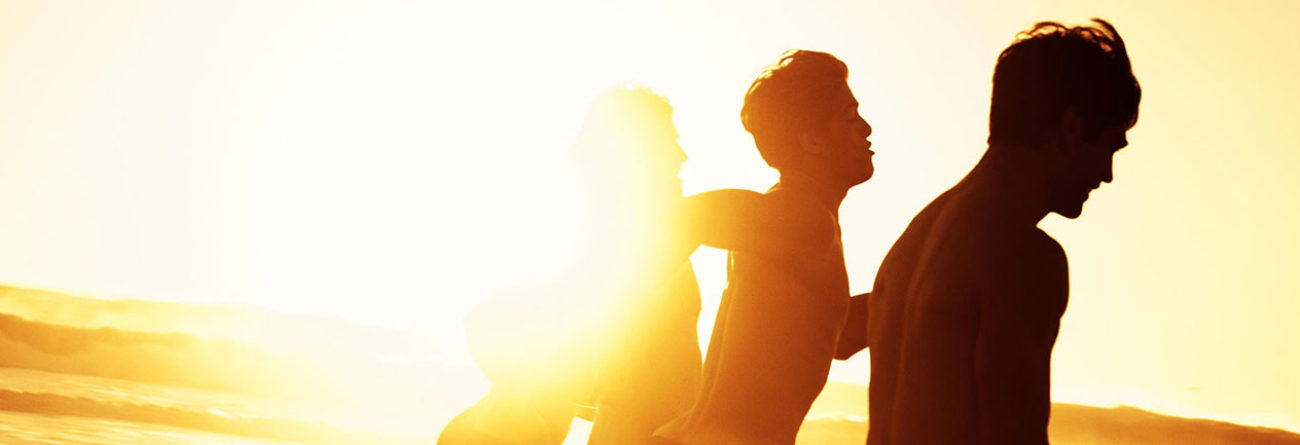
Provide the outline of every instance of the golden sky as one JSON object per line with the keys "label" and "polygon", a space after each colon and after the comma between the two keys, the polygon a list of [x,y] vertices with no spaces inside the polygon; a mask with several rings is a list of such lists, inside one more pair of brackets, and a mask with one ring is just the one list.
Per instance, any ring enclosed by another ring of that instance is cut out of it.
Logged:
{"label": "golden sky", "polygon": [[[586,104],[600,88],[632,80],[653,88],[671,100],[688,161],[682,174],[688,193],[723,187],[765,189],[776,177],[758,157],[737,119],[741,96],[757,72],[791,47],[830,51],[846,61],[863,116],[874,126],[876,176],[851,193],[841,209],[846,254],[853,290],[867,292],[883,254],[917,210],[964,174],[984,150],[991,71],[996,56],[1016,32],[1043,18],[1078,23],[1096,15],[1114,22],[1126,40],[1144,93],[1139,122],[1116,161],[1114,182],[1095,193],[1077,222],[1051,217],[1042,225],[1068,249],[1073,292],[1054,359],[1054,395],[1059,401],[1137,405],[1162,412],[1300,429],[1300,326],[1300,234],[1300,124],[1300,39],[1294,37],[1300,3],[1282,0],[1221,2],[1027,1],[946,2],[752,1],[581,2],[0,1],[0,253],[0,281],[97,293],[197,303],[228,303],[335,316],[455,335],[462,312],[496,287],[538,269],[573,239],[562,146],[576,130]],[[695,257],[708,309],[722,285],[722,254],[704,249]],[[834,369],[833,379],[866,383],[864,356]]]}

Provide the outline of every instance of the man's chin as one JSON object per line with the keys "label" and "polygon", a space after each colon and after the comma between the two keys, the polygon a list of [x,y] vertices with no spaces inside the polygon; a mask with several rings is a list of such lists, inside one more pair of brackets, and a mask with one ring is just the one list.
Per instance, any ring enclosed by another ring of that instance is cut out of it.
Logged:
{"label": "man's chin", "polygon": [[1080,203],[1076,205],[1064,206],[1053,210],[1053,212],[1067,219],[1077,219],[1081,215],[1083,203]]}
{"label": "man's chin", "polygon": [[871,179],[874,175],[874,167],[869,166],[854,179],[851,186],[861,184]]}

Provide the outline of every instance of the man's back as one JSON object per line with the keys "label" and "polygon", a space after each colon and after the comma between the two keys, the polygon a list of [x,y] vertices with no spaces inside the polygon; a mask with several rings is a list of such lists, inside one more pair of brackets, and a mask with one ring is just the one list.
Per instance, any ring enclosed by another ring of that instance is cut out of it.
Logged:
{"label": "man's back", "polygon": [[[1005,443],[1044,443],[1048,406],[1046,374],[1059,317],[1064,308],[1064,293],[1054,291],[1065,284],[1063,254],[1057,245],[1034,227],[1012,227],[998,214],[995,195],[958,185],[927,206],[913,221],[892,248],[880,268],[872,295],[869,326],[871,364],[869,445],[921,443],[966,444],[997,438]],[[1007,337],[1024,337],[1007,342]]]}

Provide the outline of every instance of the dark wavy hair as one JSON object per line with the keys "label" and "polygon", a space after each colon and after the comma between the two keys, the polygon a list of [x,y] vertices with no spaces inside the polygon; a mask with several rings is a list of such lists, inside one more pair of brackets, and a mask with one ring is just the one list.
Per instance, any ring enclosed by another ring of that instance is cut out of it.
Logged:
{"label": "dark wavy hair", "polygon": [[1106,128],[1120,126],[1131,128],[1137,121],[1141,89],[1133,73],[1124,42],[1112,24],[1094,17],[1095,26],[1068,27],[1056,22],[1039,22],[1029,29],[1017,34],[1015,42],[1000,54],[993,77],[993,87],[988,140],[990,145],[1014,144],[1034,146],[1047,142],[1064,112],[1071,107],[1076,107],[1083,121],[1084,138],[1092,142]]}
{"label": "dark wavy hair", "polygon": [[742,125],[753,137],[760,154],[767,164],[779,170],[787,164],[801,133],[816,130],[817,126],[828,120],[833,110],[826,104],[828,99],[838,92],[846,83],[848,72],[846,64],[828,53],[804,50],[786,51],[776,64],[766,68],[751,85],[745,95],[741,115]]}

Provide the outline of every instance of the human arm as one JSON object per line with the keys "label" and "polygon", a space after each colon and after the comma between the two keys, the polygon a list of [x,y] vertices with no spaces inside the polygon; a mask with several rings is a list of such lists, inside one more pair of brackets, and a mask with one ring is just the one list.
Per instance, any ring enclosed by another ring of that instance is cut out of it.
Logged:
{"label": "human arm", "polygon": [[844,326],[840,334],[836,352],[834,358],[838,360],[847,360],[860,351],[868,347],[868,318],[869,312],[868,307],[870,292],[851,297],[848,313]]}
{"label": "human arm", "polygon": [[795,199],[762,194],[750,190],[725,189],[706,192],[686,197],[683,215],[685,232],[689,238],[701,244],[728,250],[767,253],[784,253],[822,247],[831,242],[835,230],[834,223],[824,210],[811,203]]}
{"label": "human arm", "polygon": [[1020,245],[1002,249],[985,260],[993,268],[984,274],[987,281],[981,288],[979,306],[979,325],[975,354],[975,375],[979,417],[978,444],[1046,444],[1048,419],[1050,415],[1050,368],[1051,352],[1059,330],[1059,320],[1068,297],[1068,271],[1064,252],[1056,242],[1043,235]]}

